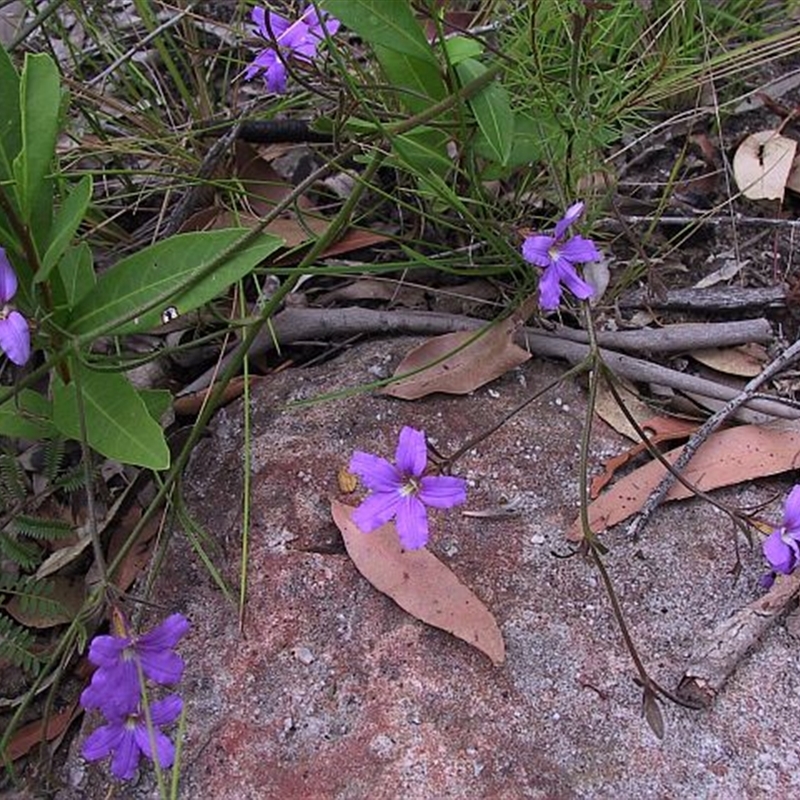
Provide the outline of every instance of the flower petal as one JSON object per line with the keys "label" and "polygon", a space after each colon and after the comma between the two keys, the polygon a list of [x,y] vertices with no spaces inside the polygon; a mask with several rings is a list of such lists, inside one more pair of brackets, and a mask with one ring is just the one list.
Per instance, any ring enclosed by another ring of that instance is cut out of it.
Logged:
{"label": "flower petal", "polygon": [[179,682],[182,676],[184,668],[184,660],[177,654],[171,651],[144,651],[139,654],[141,664],[144,674],[156,683],[162,685],[170,685]]}
{"label": "flower petal", "polygon": [[131,661],[125,661],[109,668],[100,668],[94,672],[90,685],[82,692],[80,699],[81,704],[85,709],[99,708],[108,719],[123,718],[134,711],[138,705],[140,697],[140,690],[138,674],[135,664]]}
{"label": "flower petal", "polygon": [[244,80],[251,80],[263,72],[267,72],[275,63],[278,58],[276,53],[270,49],[265,49],[260,52],[253,61],[246,69],[244,75]]}
{"label": "flower petal", "polygon": [[128,780],[134,777],[140,759],[140,748],[136,740],[135,731],[127,728],[123,728],[123,734],[114,752],[111,765],[111,770],[115,777],[124,780]]}
{"label": "flower petal", "polygon": [[466,502],[466,481],[461,478],[450,476],[424,476],[421,481],[418,496],[419,500],[426,505],[438,508],[449,508]]}
{"label": "flower petal", "polygon": [[120,722],[100,726],[91,733],[85,740],[82,747],[82,753],[84,758],[89,761],[95,761],[106,757],[114,750],[118,747],[121,740],[125,734],[125,730],[124,725]]}
{"label": "flower petal", "polygon": [[155,728],[150,732],[145,724],[135,726],[134,733],[137,746],[147,757],[153,760],[153,750],[151,746],[151,740],[154,745],[158,763],[161,768],[168,768],[174,763],[175,749],[173,743],[163,732]]}
{"label": "flower petal", "polygon": [[559,251],[559,257],[565,259],[573,264],[578,264],[587,262],[600,260],[602,256],[592,241],[577,235],[562,245]]}
{"label": "flower petal", "polygon": [[135,648],[140,651],[149,650],[164,650],[174,648],[191,627],[188,619],[179,613],[173,613],[161,623],[150,631],[137,638]]}
{"label": "flower petal", "polygon": [[30,331],[26,320],[18,311],[11,311],[5,319],[0,320],[0,347],[14,364],[21,366],[25,364],[30,357]]}
{"label": "flower petal", "polygon": [[581,200],[568,208],[563,218],[555,225],[554,236],[557,241],[563,238],[569,227],[577,221],[584,211],[585,205]]}
{"label": "flower petal", "polygon": [[264,75],[268,90],[276,94],[283,94],[286,90],[287,75],[285,66],[277,55],[274,61],[267,69]]}
{"label": "flower petal", "polygon": [[412,476],[419,477],[424,471],[427,465],[427,450],[425,433],[405,425],[401,431],[399,436],[395,459],[397,468],[404,477]]}
{"label": "flower petal", "polygon": [[797,552],[785,542],[781,536],[781,530],[777,529],[763,542],[763,553],[773,570],[786,574],[791,573],[796,565],[797,561]]}
{"label": "flower petal", "polygon": [[403,479],[396,467],[381,457],[360,451],[356,451],[351,458],[348,469],[352,473],[360,477],[366,487],[375,492],[394,492],[399,491],[403,483]]}
{"label": "flower petal", "polygon": [[792,490],[786,500],[784,510],[784,526],[787,533],[797,539],[800,539],[800,485],[796,485]]}
{"label": "flower petal", "polygon": [[562,293],[558,270],[555,263],[544,271],[539,280],[539,296],[540,306],[547,311],[552,311],[558,308],[561,298]]}
{"label": "flower petal", "polygon": [[4,304],[11,300],[17,291],[17,277],[4,248],[0,246],[0,304]]}
{"label": "flower petal", "polygon": [[578,298],[583,300],[591,297],[594,293],[594,288],[580,277],[578,275],[572,263],[564,258],[559,258],[555,268],[561,282]]}
{"label": "flower petal", "polygon": [[351,519],[362,532],[368,533],[387,523],[395,516],[402,498],[401,493],[397,490],[391,493],[381,492],[370,495],[352,512]]}
{"label": "flower petal", "polygon": [[151,715],[151,719],[154,725],[162,726],[173,723],[181,715],[183,708],[183,702],[179,695],[172,694],[158,701],[152,703],[150,709]]}
{"label": "flower petal", "polygon": [[524,241],[522,247],[522,254],[524,259],[530,263],[543,268],[549,267],[552,263],[552,259],[550,255],[550,250],[556,242],[555,238],[550,236],[537,235],[528,237]]}
{"label": "flower petal", "polygon": [[428,526],[427,513],[425,507],[421,501],[412,495],[406,495],[399,501],[397,512],[396,527],[401,544],[408,550],[415,550],[424,547],[428,540]]}
{"label": "flower petal", "polygon": [[125,648],[131,645],[131,639],[106,635],[94,636],[89,649],[88,658],[90,662],[100,667],[112,667],[117,665]]}

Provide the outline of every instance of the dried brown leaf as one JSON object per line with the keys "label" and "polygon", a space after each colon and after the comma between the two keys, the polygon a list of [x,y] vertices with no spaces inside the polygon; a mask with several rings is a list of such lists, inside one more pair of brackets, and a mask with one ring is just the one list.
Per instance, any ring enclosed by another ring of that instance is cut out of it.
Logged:
{"label": "dried brown leaf", "polygon": [[782,135],[776,130],[765,130],[750,135],[738,147],[733,160],[733,169],[736,182],[743,195],[750,199],[772,199],[783,200],[785,190],[797,148],[797,142]]}
{"label": "dried brown leaf", "polygon": [[368,534],[363,533],[351,520],[352,508],[335,500],[331,502],[333,518],[343,537],[348,554],[358,570],[376,589],[390,597],[409,614],[430,625],[446,631],[485,653],[496,666],[505,661],[505,647],[500,629],[491,613],[475,594],[464,585],[445,564],[425,549],[408,551],[401,548],[394,524],[390,523]]}
{"label": "dried brown leaf", "polygon": [[514,343],[513,338],[518,323],[515,317],[511,317],[490,327],[477,337],[475,332],[465,331],[446,334],[432,338],[410,351],[395,371],[395,377],[407,375],[383,389],[384,394],[403,399],[417,399],[436,392],[455,394],[467,394],[520,365],[532,357],[529,353]]}
{"label": "dried brown leaf", "polygon": [[78,615],[86,598],[86,587],[83,578],[55,575],[43,580],[41,584],[48,584],[51,588],[47,597],[58,603],[62,607],[50,613],[45,613],[45,605],[29,604],[24,604],[18,595],[11,598],[5,606],[5,610],[20,623],[31,628],[48,628],[71,622]]}
{"label": "dried brown leaf", "polygon": [[[682,474],[690,482],[705,491],[795,469],[800,461],[800,422],[782,422],[769,425],[744,425],[712,434],[700,448]],[[594,533],[599,533],[637,513],[667,472],[660,462],[652,461],[616,482],[609,491],[590,504],[588,511],[590,528]],[[666,502],[691,496],[691,492],[681,483],[676,483],[666,497]],[[583,538],[579,520],[567,531],[567,539],[578,542]],[[671,463],[675,461],[683,448],[670,450],[664,457]]]}
{"label": "dried brown leaf", "polygon": [[766,350],[762,345],[751,344],[737,347],[713,348],[692,351],[690,355],[701,364],[724,373],[748,378],[758,376],[769,359]]}

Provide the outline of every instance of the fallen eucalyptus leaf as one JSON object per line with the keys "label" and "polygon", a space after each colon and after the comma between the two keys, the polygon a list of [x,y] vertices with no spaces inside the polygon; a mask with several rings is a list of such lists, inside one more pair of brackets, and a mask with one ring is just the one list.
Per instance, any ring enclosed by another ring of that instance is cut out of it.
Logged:
{"label": "fallen eucalyptus leaf", "polygon": [[426,549],[407,551],[402,548],[393,523],[389,523],[367,534],[363,533],[350,519],[353,508],[334,500],[331,505],[333,518],[343,537],[348,554],[358,570],[376,589],[392,598],[402,609],[423,622],[451,633],[486,654],[496,666],[505,661],[505,648],[501,632],[492,614],[473,592],[464,585],[447,566]]}

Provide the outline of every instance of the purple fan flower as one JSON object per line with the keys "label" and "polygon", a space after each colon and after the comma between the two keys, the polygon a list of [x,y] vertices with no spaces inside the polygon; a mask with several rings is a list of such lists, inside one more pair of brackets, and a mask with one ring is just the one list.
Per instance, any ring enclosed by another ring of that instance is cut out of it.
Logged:
{"label": "purple fan flower", "polygon": [[776,573],[791,574],[800,563],[800,485],[796,485],[790,493],[785,503],[783,525],[775,529],[769,537],[763,542],[763,552],[773,571],[763,579],[762,583],[766,586],[772,585]]}
{"label": "purple fan flower", "polygon": [[8,305],[16,293],[18,285],[15,272],[7,256],[4,248],[0,247],[0,348],[15,365],[22,366],[30,359],[30,331],[26,319],[17,311]]}
{"label": "purple fan flower", "polygon": [[460,478],[448,476],[423,475],[427,464],[427,450],[424,432],[405,426],[400,433],[394,465],[379,456],[357,451],[353,454],[349,466],[350,471],[359,476],[371,493],[352,514],[352,520],[363,532],[368,533],[394,519],[402,546],[411,551],[424,547],[428,540],[428,524],[426,506],[449,508],[466,502],[466,482]]}
{"label": "purple fan flower", "polygon": [[335,34],[340,25],[339,21],[327,14],[319,16],[315,8],[309,7],[300,18],[293,23],[273,12],[267,12],[262,8],[253,8],[252,19],[257,28],[257,33],[269,43],[269,47],[259,53],[243,75],[246,80],[250,80],[259,74],[263,74],[268,90],[275,93],[285,93],[287,74],[284,62],[290,55],[302,61],[310,62],[315,58],[319,42],[324,40],[326,31],[329,35]]}
{"label": "purple fan flower", "polygon": [[140,669],[144,676],[161,685],[172,685],[180,680],[184,667],[183,659],[172,650],[189,629],[189,621],[180,614],[173,614],[151,631],[138,637],[130,637],[123,619],[116,620],[120,635],[96,635],[90,646],[88,657],[91,662],[99,667],[93,674],[91,683],[82,693],[80,701],[86,709],[99,708],[107,715],[133,712],[137,707],[141,698]]}
{"label": "purple fan flower", "polygon": [[566,211],[565,215],[556,225],[552,236],[538,235],[527,237],[522,246],[522,255],[526,261],[544,269],[539,282],[540,306],[547,311],[555,310],[560,303],[563,283],[578,299],[587,299],[593,295],[595,289],[577,274],[575,265],[598,260],[602,257],[593,242],[578,235],[573,236],[565,241],[567,231],[583,213],[585,207],[583,201],[574,204]]}
{"label": "purple fan flower", "polygon": [[112,754],[111,771],[117,779],[128,780],[134,776],[142,754],[158,763],[161,768],[168,768],[174,763],[175,751],[173,743],[159,728],[172,723],[180,716],[182,709],[182,699],[175,694],[150,704],[150,720],[153,726],[149,728],[144,710],[139,705],[130,713],[117,710],[107,714],[108,723],[100,726],[88,736],[83,745],[83,756],[89,761],[100,760]]}

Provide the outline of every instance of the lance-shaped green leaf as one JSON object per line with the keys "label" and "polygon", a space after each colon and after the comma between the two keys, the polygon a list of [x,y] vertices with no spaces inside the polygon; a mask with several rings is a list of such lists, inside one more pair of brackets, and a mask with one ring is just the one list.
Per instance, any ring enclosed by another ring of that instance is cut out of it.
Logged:
{"label": "lance-shaped green leaf", "polygon": [[372,46],[389,83],[398,91],[400,103],[413,113],[420,113],[430,106],[430,100],[441,100],[447,92],[438,60],[413,12],[409,3],[404,0],[329,0],[323,6]]}
{"label": "lance-shaped green leaf", "polygon": [[186,313],[214,299],[282,245],[283,240],[265,233],[248,246],[237,251],[221,265],[209,271],[210,267],[218,257],[247,233],[247,229],[227,229],[214,231],[179,234],[144,249],[124,259],[100,277],[96,285],[75,307],[68,325],[69,332],[78,335],[96,335],[113,325],[113,333],[120,334],[145,331],[161,323],[164,310],[171,306],[180,314]]}
{"label": "lance-shaped green leaf", "polygon": [[13,163],[13,171],[16,182],[16,193],[22,215],[31,230],[31,235],[41,251],[48,235],[52,210],[52,180],[48,177],[51,171],[58,129],[61,94],[58,71],[52,58],[47,54],[26,55],[20,83],[21,148]]}
{"label": "lance-shaped green leaf", "polygon": [[85,241],[75,246],[69,247],[61,259],[55,274],[59,280],[52,280],[53,295],[55,303],[62,317],[67,309],[71,309],[84,297],[89,293],[96,284],[96,276],[93,265],[93,259],[91,250]]}
{"label": "lance-shaped green leaf", "polygon": [[326,0],[322,4],[325,9],[372,45],[380,45],[430,63],[436,65],[437,61],[413,12],[409,3],[404,0]]}
{"label": "lance-shaped green leaf", "polygon": [[51,438],[56,432],[51,420],[52,415],[50,402],[39,393],[29,389],[24,389],[15,396],[10,397],[0,404],[0,436],[27,438],[33,440]]}
{"label": "lance-shaped green leaf", "polygon": [[2,112],[0,116],[0,181],[7,181],[12,179],[12,162],[19,152],[21,145],[21,124],[19,110],[19,76],[5,49],[0,46],[0,98],[2,98]]}
{"label": "lance-shaped green leaf", "polygon": [[41,268],[35,277],[36,283],[47,279],[52,269],[61,257],[70,243],[85,215],[92,194],[92,180],[91,175],[87,174],[71,190],[56,216],[51,227],[49,240],[42,262]]}
{"label": "lance-shaped green leaf", "polygon": [[[509,97],[505,87],[496,82],[492,82],[468,100],[469,105],[492,153],[493,160],[505,166],[510,156],[514,139],[514,116],[511,109]],[[474,58],[466,58],[455,66],[456,71],[463,84],[468,84],[487,72],[487,68]]]}
{"label": "lance-shaped green leaf", "polygon": [[126,463],[157,470],[168,469],[170,462],[170,454],[162,428],[152,417],[145,402],[123,374],[94,371],[74,359],[71,363],[73,379],[67,386],[57,377],[53,385],[53,419],[56,426],[66,437],[81,440],[80,408],[77,394],[80,390],[88,444],[104,456]]}

